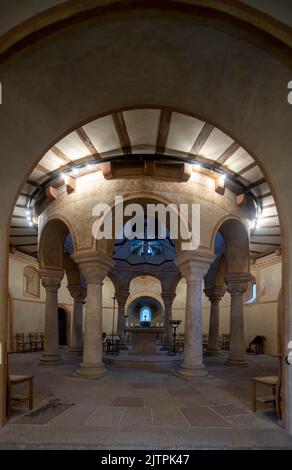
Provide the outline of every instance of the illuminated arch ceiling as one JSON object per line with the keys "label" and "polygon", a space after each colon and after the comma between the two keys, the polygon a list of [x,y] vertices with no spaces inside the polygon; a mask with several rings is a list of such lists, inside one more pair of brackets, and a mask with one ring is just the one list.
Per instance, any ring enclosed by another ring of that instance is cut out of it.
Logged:
{"label": "illuminated arch ceiling", "polygon": [[[281,246],[280,226],[275,202],[268,185],[260,169],[252,157],[236,142],[217,128],[208,123],[185,114],[167,109],[152,109],[137,109],[118,112],[98,118],[69,134],[50,149],[36,166],[22,189],[13,213],[10,230],[10,245],[21,251],[35,255],[37,254],[37,226],[29,226],[26,211],[29,203],[33,206],[36,196],[49,182],[51,186],[60,186],[61,172],[67,171],[74,176],[73,168],[77,166],[77,175],[98,169],[101,160],[106,161],[114,158],[129,159],[129,155],[143,155],[147,158],[168,158],[188,162],[200,162],[204,171],[208,170],[222,171],[228,175],[226,185],[237,194],[248,192],[262,209],[261,224],[251,235],[250,251],[251,257],[256,258],[275,251]],[[86,166],[86,162],[92,162],[90,171]]]}

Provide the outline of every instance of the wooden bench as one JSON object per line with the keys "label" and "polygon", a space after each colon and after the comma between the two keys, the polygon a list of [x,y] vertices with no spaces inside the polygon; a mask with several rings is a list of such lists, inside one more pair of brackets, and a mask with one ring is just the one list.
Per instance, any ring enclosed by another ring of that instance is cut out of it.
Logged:
{"label": "wooden bench", "polygon": [[[267,376],[263,377],[251,377],[252,387],[252,409],[255,413],[257,409],[257,403],[266,404],[272,403],[276,407],[277,416],[280,421],[281,417],[281,401],[280,394],[281,382],[279,377],[275,376]],[[272,389],[272,395],[259,397],[257,395],[257,384],[264,385]]]}
{"label": "wooden bench", "polygon": [[[28,402],[29,409],[33,409],[33,376],[27,375],[9,375],[9,355],[7,355],[7,411],[7,416],[9,419],[11,408],[19,404]],[[28,394],[23,397],[19,397],[13,396],[13,386],[26,382],[28,383]]]}

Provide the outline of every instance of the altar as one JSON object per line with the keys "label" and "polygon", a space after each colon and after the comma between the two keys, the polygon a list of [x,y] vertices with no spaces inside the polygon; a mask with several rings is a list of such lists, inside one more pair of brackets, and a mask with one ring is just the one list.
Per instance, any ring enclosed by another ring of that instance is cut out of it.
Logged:
{"label": "altar", "polygon": [[159,332],[160,333],[165,331],[163,327],[145,327],[142,326],[138,327],[127,327],[125,331],[131,334],[131,339],[132,345],[131,354],[156,354],[156,346]]}

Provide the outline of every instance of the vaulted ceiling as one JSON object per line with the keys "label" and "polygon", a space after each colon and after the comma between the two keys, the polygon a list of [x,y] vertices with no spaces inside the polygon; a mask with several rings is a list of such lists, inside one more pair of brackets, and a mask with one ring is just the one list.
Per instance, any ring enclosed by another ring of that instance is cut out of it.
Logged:
{"label": "vaulted ceiling", "polygon": [[[167,159],[167,157],[190,163],[200,163],[206,172],[214,170],[225,173],[232,184],[233,190],[238,193],[250,193],[262,210],[260,223],[251,234],[250,251],[252,257],[256,258],[275,251],[281,246],[280,225],[274,198],[261,170],[251,155],[234,140],[217,128],[208,123],[191,116],[167,109],[146,108],[123,111],[100,117],[69,134],[50,149],[36,166],[22,189],[13,212],[10,230],[10,245],[21,251],[35,255],[37,254],[37,227],[28,220],[27,208],[29,203],[32,207],[36,197],[40,190],[60,179],[60,172],[65,171],[77,175],[91,170],[96,163],[96,169],[101,162],[116,159],[138,158],[141,154],[146,158],[152,155]],[[90,170],[85,163],[91,163]]]}

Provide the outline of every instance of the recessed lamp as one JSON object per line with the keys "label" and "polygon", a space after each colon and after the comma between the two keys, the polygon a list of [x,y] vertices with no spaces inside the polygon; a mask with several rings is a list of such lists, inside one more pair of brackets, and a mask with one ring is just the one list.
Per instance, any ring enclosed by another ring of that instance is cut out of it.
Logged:
{"label": "recessed lamp", "polygon": [[220,184],[224,184],[226,180],[226,175],[225,174],[221,174],[219,178]]}
{"label": "recessed lamp", "polygon": [[262,223],[260,218],[259,217],[256,221],[255,229],[256,228],[257,229],[261,227]]}
{"label": "recessed lamp", "polygon": [[254,230],[256,226],[256,220],[254,219],[252,220],[250,220],[249,223],[249,228],[250,230]]}
{"label": "recessed lamp", "polygon": [[30,221],[28,225],[31,226],[33,226],[34,225],[32,221]]}

